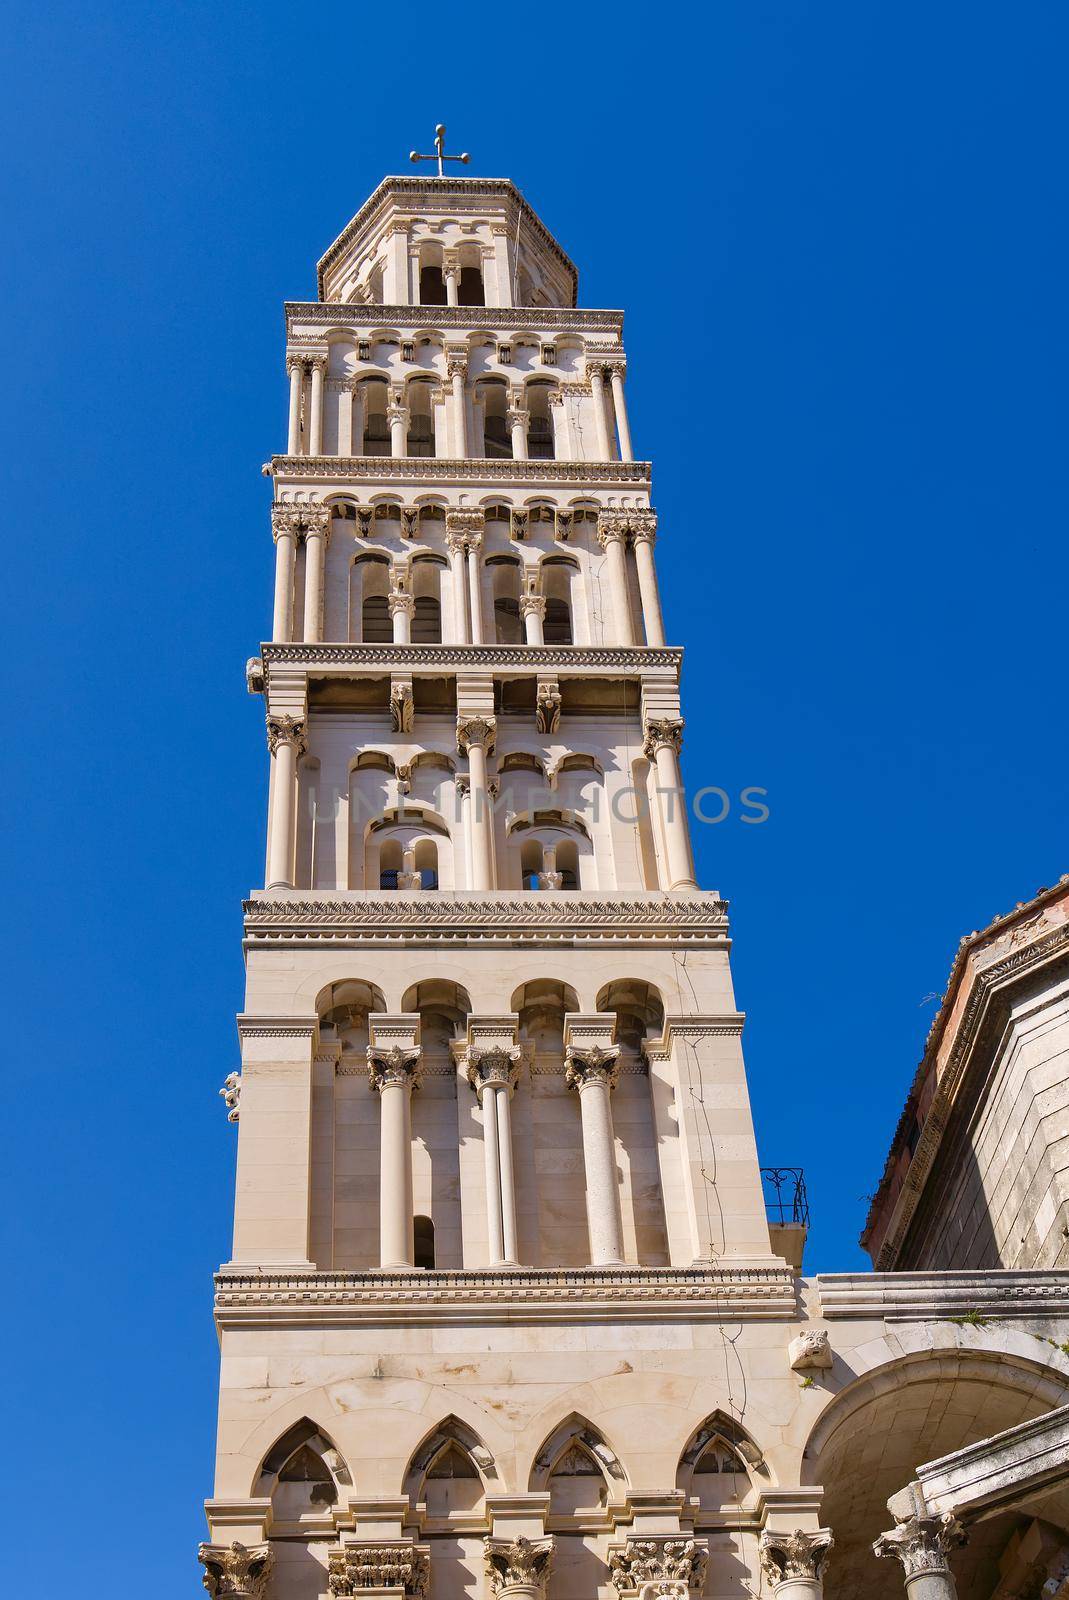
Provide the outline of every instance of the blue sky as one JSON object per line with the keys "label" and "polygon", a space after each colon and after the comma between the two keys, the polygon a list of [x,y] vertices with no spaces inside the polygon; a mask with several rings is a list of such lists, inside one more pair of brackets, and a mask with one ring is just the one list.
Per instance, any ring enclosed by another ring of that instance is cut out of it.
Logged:
{"label": "blue sky", "polygon": [[[513,177],[580,266],[582,303],[625,307],[632,432],[653,465],[661,576],[670,637],[684,644],[689,783],[768,789],[769,822],[698,829],[701,880],[733,901],[736,977],[762,1160],[806,1166],[814,1215],[810,1269],[860,1266],[856,1237],[958,938],[1069,869],[1065,839],[1066,297],[1064,7],[1048,5],[715,1],[700,12],[605,5],[473,16],[412,4],[398,27],[391,7],[71,4],[7,8],[3,136],[6,468],[9,1035],[13,1040],[7,1124],[8,1437],[17,1504],[53,1509],[75,1483],[78,1595],[95,1600],[130,1582],[165,1600],[199,1592],[194,1553],[210,1478],[216,1357],[209,1273],[227,1253],[234,1135],[215,1091],[237,1059],[233,1015],[241,1003],[240,898],[261,873],[266,759],[259,702],[246,698],[241,667],[268,626],[272,559],[262,461],[285,441],[281,301],[315,295],[314,261],[375,185],[443,120],[478,174]],[[39,1538],[14,1538],[4,1558],[10,1592],[52,1593]]]}

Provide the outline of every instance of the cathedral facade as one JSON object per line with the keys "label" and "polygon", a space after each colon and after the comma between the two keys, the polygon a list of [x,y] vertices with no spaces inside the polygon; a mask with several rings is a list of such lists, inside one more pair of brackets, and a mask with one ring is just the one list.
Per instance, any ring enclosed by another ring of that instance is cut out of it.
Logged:
{"label": "cathedral facade", "polygon": [[[225,1089],[238,1140],[233,1253],[215,1280],[222,1372],[216,1476],[200,1558],[209,1595],[261,1600],[365,1596],[549,1600],[897,1595],[993,1595],[1021,1546],[1056,1561],[1061,1492],[1017,1468],[1000,1500],[989,1496],[992,1437],[1032,1440],[1048,1462],[1069,1390],[1069,1275],[1005,1271],[801,1276],[794,1219],[767,1218],[745,1077],[726,902],[696,884],[681,776],[681,650],[665,641],[654,554],[659,530],[648,463],[635,459],[627,415],[622,314],[578,308],[576,267],[507,180],[386,178],[319,262],[317,301],[287,304],[288,444],[269,464],[276,586],[271,637],[247,666],[250,691],[264,698],[270,772],[265,886],[245,903],[246,997],[238,1022],[242,1064]],[[923,1470],[958,1455],[967,1460],[948,1488]]]}

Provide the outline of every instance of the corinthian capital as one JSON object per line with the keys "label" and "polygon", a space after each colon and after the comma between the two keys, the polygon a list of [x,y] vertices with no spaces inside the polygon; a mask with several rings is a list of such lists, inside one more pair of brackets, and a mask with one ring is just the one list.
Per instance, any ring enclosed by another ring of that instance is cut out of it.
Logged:
{"label": "corinthian capital", "polygon": [[659,749],[666,748],[671,749],[678,757],[682,746],[684,723],[683,718],[648,718],[645,723],[643,751],[647,759],[654,760]]}
{"label": "corinthian capital", "polygon": [[457,738],[458,748],[466,754],[472,746],[482,746],[488,755],[492,753],[496,742],[496,718],[475,715],[457,718]]}
{"label": "corinthian capital", "polygon": [[409,1086],[414,1089],[419,1088],[422,1080],[421,1071],[421,1049],[416,1047],[368,1045],[367,1058],[369,1086],[372,1090],[381,1091],[384,1087]]}
{"label": "corinthian capital", "polygon": [[388,609],[391,616],[402,613],[412,616],[415,610],[415,599],[412,594],[402,589],[390,590],[387,597],[388,603]]}
{"label": "corinthian capital", "polygon": [[893,1557],[900,1562],[906,1579],[929,1574],[944,1574],[950,1572],[948,1554],[950,1550],[965,1543],[967,1537],[961,1524],[950,1512],[940,1516],[912,1517],[876,1539],[872,1547],[877,1557]]}
{"label": "corinthian capital", "polygon": [[447,375],[451,378],[457,374],[466,379],[468,368],[468,351],[466,345],[458,344],[447,344],[445,350]]}
{"label": "corinthian capital", "polygon": [[668,1536],[642,1539],[628,1539],[623,1549],[609,1551],[610,1580],[618,1592],[639,1591],[646,1595],[669,1595],[684,1596],[702,1590],[709,1553],[705,1543],[694,1539]]}
{"label": "corinthian capital", "polygon": [[328,1553],[328,1585],[331,1596],[355,1596],[366,1590],[394,1589],[415,1600],[423,1600],[428,1588],[428,1560],[426,1551],[406,1541],[393,1544],[367,1544],[347,1543]]}
{"label": "corinthian capital", "polygon": [[549,1538],[535,1541],[522,1536],[512,1541],[487,1537],[484,1541],[484,1555],[491,1594],[496,1597],[514,1589],[522,1589],[534,1600],[544,1596],[553,1561],[553,1539]]}
{"label": "corinthian capital", "polygon": [[203,1584],[212,1600],[225,1600],[228,1596],[238,1600],[261,1600],[269,1577],[273,1559],[271,1548],[267,1543],[248,1547],[236,1541],[227,1546],[202,1543],[198,1550],[198,1558],[204,1567]]}
{"label": "corinthian capital", "polygon": [[446,535],[447,539],[462,539],[467,546],[477,549],[485,527],[485,512],[477,508],[448,508],[445,515]]}
{"label": "corinthian capital", "polygon": [[829,1529],[808,1533],[801,1530],[787,1531],[776,1531],[765,1528],[759,1540],[759,1553],[762,1571],[770,1584],[776,1585],[790,1579],[821,1579],[828,1556],[833,1546],[833,1538]]}
{"label": "corinthian capital", "polygon": [[303,719],[286,715],[274,716],[268,715],[266,719],[267,741],[270,752],[274,756],[281,745],[293,745],[298,756],[304,753],[307,747],[305,723]]}
{"label": "corinthian capital", "polygon": [[514,1085],[522,1053],[519,1047],[496,1046],[484,1049],[471,1045],[467,1051],[467,1065],[466,1074],[468,1081],[481,1103],[483,1091],[490,1086],[505,1085],[510,1091]]}
{"label": "corinthian capital", "polygon": [[276,542],[281,534],[286,533],[298,538],[309,533],[318,533],[328,536],[331,522],[331,507],[320,503],[300,503],[278,502],[271,507],[272,531]]}
{"label": "corinthian capital", "polygon": [[621,1049],[617,1046],[603,1047],[598,1045],[584,1046],[569,1044],[566,1051],[566,1083],[569,1088],[582,1089],[588,1082],[601,1081],[614,1088],[618,1074],[618,1059]]}

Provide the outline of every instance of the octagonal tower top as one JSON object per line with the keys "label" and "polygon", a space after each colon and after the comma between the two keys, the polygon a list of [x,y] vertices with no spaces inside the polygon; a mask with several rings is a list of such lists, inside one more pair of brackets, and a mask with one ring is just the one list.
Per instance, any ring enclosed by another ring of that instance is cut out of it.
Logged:
{"label": "octagonal tower top", "polygon": [[417,176],[386,177],[317,263],[319,300],[330,303],[495,305],[569,307],[577,304],[577,268],[511,181],[503,179]]}

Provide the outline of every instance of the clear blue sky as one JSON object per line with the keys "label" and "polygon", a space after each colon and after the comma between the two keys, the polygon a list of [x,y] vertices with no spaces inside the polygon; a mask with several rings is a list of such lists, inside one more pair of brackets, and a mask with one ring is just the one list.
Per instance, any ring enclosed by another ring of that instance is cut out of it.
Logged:
{"label": "clear blue sky", "polygon": [[[814,1214],[810,1268],[856,1268],[858,1230],[958,939],[1067,869],[1066,624],[1066,8],[1057,4],[719,0],[699,11],[620,7],[464,10],[323,5],[70,5],[8,7],[3,171],[6,479],[9,1037],[14,1041],[5,1130],[8,1450],[12,1502],[49,1520],[63,1503],[79,1600],[105,1600],[132,1583],[165,1600],[198,1594],[199,1500],[209,1491],[216,1367],[209,1275],[228,1250],[234,1134],[215,1091],[237,1060],[233,1015],[241,1003],[240,898],[261,873],[266,762],[261,703],[246,697],[241,668],[268,625],[272,558],[262,461],[285,442],[281,301],[315,296],[314,261],[374,186],[443,120],[478,174],[512,176],[580,266],[582,303],[626,308],[630,411],[639,453],[652,457],[669,634],[684,644],[689,782],[768,788],[770,822],[699,829],[701,878],[733,901],[735,969],[762,1159],[806,1165]],[[7,1590],[50,1597],[69,1586],[36,1531],[7,1540]]]}

